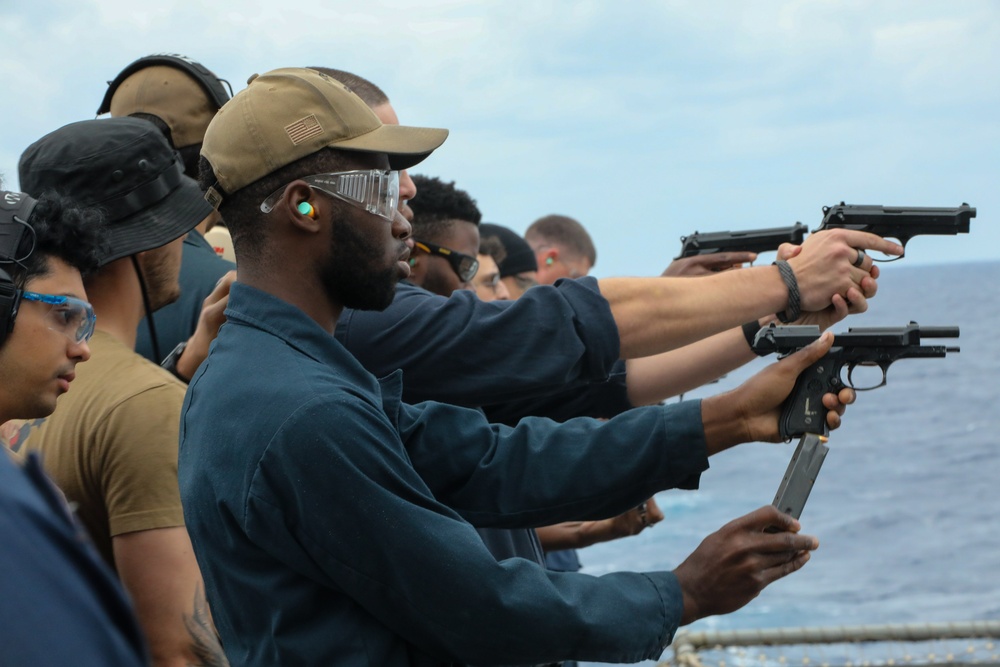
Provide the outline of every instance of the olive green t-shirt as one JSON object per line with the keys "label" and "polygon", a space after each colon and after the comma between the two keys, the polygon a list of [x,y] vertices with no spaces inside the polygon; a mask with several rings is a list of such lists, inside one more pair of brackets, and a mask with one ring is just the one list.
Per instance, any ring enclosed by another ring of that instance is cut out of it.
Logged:
{"label": "olive green t-shirt", "polygon": [[96,331],[90,342],[91,360],[77,365],[76,376],[68,392],[59,398],[55,412],[46,419],[28,423],[21,430],[17,451],[39,451],[45,469],[66,495],[105,560],[114,568],[111,537],[127,533],[184,525],[177,479],[179,417],[186,386],[165,370],[148,361],[104,332]]}

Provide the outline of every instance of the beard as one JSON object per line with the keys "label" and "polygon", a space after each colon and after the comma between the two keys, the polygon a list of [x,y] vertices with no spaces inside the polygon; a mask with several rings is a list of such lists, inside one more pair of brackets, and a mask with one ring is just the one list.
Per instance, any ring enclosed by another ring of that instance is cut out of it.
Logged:
{"label": "beard", "polygon": [[[385,253],[384,248],[358,232],[351,222],[338,217],[334,222],[331,246],[327,261],[321,270],[321,278],[328,294],[341,302],[345,307],[360,310],[382,311],[392,303],[399,278],[395,260],[386,268],[379,268],[376,264]],[[400,242],[400,255],[405,246]]]}
{"label": "beard", "polygon": [[174,302],[180,297],[180,287],[178,279],[179,267],[172,264],[169,254],[164,247],[147,252],[137,258],[141,268],[151,312],[155,312],[164,306]]}

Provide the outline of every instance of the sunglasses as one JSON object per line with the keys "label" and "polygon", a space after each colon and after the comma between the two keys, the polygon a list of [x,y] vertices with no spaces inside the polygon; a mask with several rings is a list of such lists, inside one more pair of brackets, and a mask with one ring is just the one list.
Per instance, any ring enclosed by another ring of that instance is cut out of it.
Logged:
{"label": "sunglasses", "polygon": [[85,301],[69,296],[45,294],[27,291],[20,291],[21,300],[31,301],[51,305],[46,317],[49,321],[49,329],[61,333],[77,344],[89,340],[93,334],[96,321],[96,317],[92,305]]}
{"label": "sunglasses", "polygon": [[414,241],[414,246],[419,249],[429,254],[439,255],[447,260],[451,267],[462,282],[470,282],[476,274],[479,268],[479,263],[476,258],[430,242],[422,241]]}

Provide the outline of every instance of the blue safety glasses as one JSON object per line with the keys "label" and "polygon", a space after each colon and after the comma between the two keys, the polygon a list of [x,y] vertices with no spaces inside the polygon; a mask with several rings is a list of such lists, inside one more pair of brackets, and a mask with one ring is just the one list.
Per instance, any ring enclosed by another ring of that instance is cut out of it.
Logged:
{"label": "blue safety glasses", "polygon": [[63,334],[76,343],[80,343],[89,340],[94,331],[96,318],[92,305],[85,301],[68,296],[45,294],[27,291],[21,291],[21,299],[51,305],[50,309],[46,316],[49,321],[49,328]]}

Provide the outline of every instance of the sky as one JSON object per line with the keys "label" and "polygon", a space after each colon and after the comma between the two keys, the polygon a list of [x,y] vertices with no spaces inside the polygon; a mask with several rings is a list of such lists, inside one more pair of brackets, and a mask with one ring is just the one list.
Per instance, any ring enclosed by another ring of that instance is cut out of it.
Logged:
{"label": "sky", "polygon": [[17,187],[17,160],[29,143],[67,123],[94,117],[109,80],[134,59],[154,53],[180,53],[197,60],[241,90],[249,75],[280,67],[322,65],[357,72],[386,90],[403,124],[449,128],[449,140],[413,172],[454,181],[477,201],[485,219],[523,232],[533,220],[553,212],[576,218],[591,232],[598,250],[595,276],[656,275],[678,254],[684,234],[807,224],[813,230],[822,219],[822,207],[837,204],[954,207],[966,202],[979,210],[970,234],[948,238],[917,237],[908,244],[906,261],[912,265],[1000,260],[1000,232],[993,213],[1000,209],[1000,6],[992,0],[757,0],[611,2],[327,1],[301,5],[225,0],[203,3],[162,0],[155,4],[114,0],[0,0],[0,66],[6,88],[0,124],[0,171],[9,190]]}

